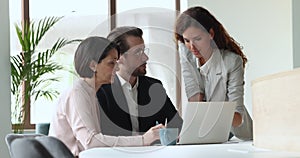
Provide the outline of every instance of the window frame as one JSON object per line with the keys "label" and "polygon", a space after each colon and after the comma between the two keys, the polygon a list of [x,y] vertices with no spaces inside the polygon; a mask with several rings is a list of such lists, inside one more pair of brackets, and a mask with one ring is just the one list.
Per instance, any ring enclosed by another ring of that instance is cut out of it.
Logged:
{"label": "window frame", "polygon": [[[116,26],[116,9],[117,7],[116,0],[109,0],[108,5],[108,10],[110,18],[110,28],[111,30],[115,28]],[[25,22],[29,22],[30,21],[29,10],[30,12],[29,4],[29,0],[22,0],[21,3],[22,6],[21,7],[22,12],[21,15],[22,27]],[[31,116],[31,107],[26,105],[25,110],[26,115],[25,120],[24,129],[35,129],[35,124],[31,124],[30,120]],[[177,90],[176,95],[177,105],[178,103],[177,108],[180,109],[179,112],[181,115],[181,91],[179,90]],[[180,11],[180,0],[175,0],[175,9],[177,12],[178,14]],[[176,73],[180,75],[181,75],[180,68],[180,66],[176,66]],[[176,81],[176,86],[181,86],[181,81],[177,80]],[[15,129],[13,128],[19,125],[15,124],[12,124],[12,128]]]}

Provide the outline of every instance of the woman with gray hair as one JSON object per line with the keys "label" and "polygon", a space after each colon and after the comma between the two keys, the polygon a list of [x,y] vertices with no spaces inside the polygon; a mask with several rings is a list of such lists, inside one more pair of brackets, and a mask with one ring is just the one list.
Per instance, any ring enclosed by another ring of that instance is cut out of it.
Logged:
{"label": "woman with gray hair", "polygon": [[103,37],[89,37],[80,43],[75,53],[74,61],[75,69],[80,78],[66,94],[61,96],[55,111],[54,116],[50,124],[49,135],[56,137],[63,141],[76,157],[83,150],[95,147],[114,146],[139,146],[148,145],[159,138],[158,129],[163,127],[161,124],[153,127],[143,135],[139,136],[114,136],[102,135],[100,127],[100,114],[98,102],[96,95],[97,90],[102,86],[100,85],[111,83],[117,69],[117,61],[120,55],[118,46]]}

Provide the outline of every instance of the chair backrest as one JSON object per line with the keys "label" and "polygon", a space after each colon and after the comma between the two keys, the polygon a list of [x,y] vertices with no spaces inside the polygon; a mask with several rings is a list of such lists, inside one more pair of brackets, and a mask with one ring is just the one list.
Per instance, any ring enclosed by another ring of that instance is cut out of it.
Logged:
{"label": "chair backrest", "polygon": [[24,138],[19,138],[12,141],[11,144],[11,153],[13,154],[13,158],[54,158],[44,146],[38,141],[34,138],[28,138],[22,137]]}
{"label": "chair backrest", "polygon": [[47,136],[40,134],[8,134],[5,139],[6,141],[7,146],[8,146],[11,158],[37,158],[41,157],[50,158],[74,158],[74,156],[70,150],[68,148],[63,142],[56,138],[51,136]]}
{"label": "chair backrest", "polygon": [[36,127],[35,131],[36,129],[36,134],[41,134],[48,135],[49,133],[49,131],[50,123],[38,123],[37,122]]}
{"label": "chair backrest", "polygon": [[44,136],[43,134],[21,134],[9,133],[11,134],[7,134],[5,138],[5,140],[9,150],[10,156],[13,157],[11,150],[11,143],[15,140],[21,138],[32,138]]}
{"label": "chair backrest", "polygon": [[52,155],[56,158],[74,158],[74,156],[67,146],[61,141],[58,139],[54,137],[50,136],[46,136],[44,137],[37,137],[36,140],[38,140]]}

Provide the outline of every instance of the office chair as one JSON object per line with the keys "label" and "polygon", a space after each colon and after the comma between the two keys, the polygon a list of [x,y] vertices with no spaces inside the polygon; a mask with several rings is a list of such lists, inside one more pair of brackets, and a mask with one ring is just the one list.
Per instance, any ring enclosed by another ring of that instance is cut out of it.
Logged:
{"label": "office chair", "polygon": [[58,139],[54,137],[50,136],[45,136],[43,137],[36,137],[35,139],[45,147],[51,154],[54,158],[74,158],[74,156],[67,146],[61,141]]}
{"label": "office chair", "polygon": [[11,157],[14,158],[54,158],[44,146],[38,141],[34,138],[30,138],[22,137],[24,138],[19,138],[12,141],[11,144],[11,153],[12,153]]}
{"label": "office chair", "polygon": [[58,139],[54,137],[42,135],[43,134],[8,134],[6,137],[6,142],[10,152],[11,158],[60,158],[74,158],[74,156],[65,144]]}
{"label": "office chair", "polygon": [[41,134],[48,135],[49,133],[49,131],[50,123],[37,123],[36,126],[36,134]]}
{"label": "office chair", "polygon": [[21,134],[9,133],[11,134],[7,134],[5,138],[5,140],[9,150],[10,156],[13,158],[13,156],[11,150],[11,144],[15,139],[24,138],[33,138],[37,137],[44,136],[43,134]]}

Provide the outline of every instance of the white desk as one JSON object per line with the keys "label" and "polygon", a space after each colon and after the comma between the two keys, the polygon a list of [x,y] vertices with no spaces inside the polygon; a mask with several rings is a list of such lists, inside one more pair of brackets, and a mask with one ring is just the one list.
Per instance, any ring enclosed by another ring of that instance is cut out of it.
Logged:
{"label": "white desk", "polygon": [[271,151],[266,149],[256,148],[252,146],[252,142],[240,142],[238,143],[235,142],[231,143],[223,144],[189,145],[163,146],[158,146],[136,147],[114,147],[110,148],[106,147],[102,148],[95,148],[83,151],[79,154],[79,158],[139,158],[137,157],[146,158],[200,158],[198,157],[205,158],[288,158],[300,158],[300,152],[295,153],[293,152]]}

